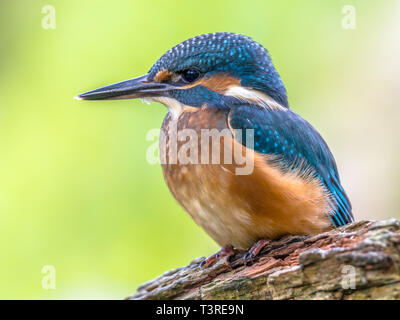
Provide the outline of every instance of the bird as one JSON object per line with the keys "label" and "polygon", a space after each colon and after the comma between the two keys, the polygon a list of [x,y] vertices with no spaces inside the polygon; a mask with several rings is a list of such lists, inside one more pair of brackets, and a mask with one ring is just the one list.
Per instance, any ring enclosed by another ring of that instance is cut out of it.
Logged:
{"label": "bird", "polygon": [[[354,221],[351,203],[341,184],[336,162],[327,144],[314,127],[289,107],[286,89],[267,51],[261,44],[242,34],[223,32],[216,32],[195,36],[175,46],[162,55],[145,75],[99,88],[76,96],[80,100],[107,100],[140,98],[164,104],[168,110],[162,124],[160,136],[160,156],[164,179],[175,199],[198,225],[222,248],[202,261],[201,268],[208,267],[223,257],[228,258],[237,252],[243,252],[243,264],[252,261],[268,243],[285,235],[299,235],[316,234],[346,225]],[[214,144],[201,136],[205,132],[215,132],[221,139]],[[186,132],[183,137],[179,137],[180,132]]]}

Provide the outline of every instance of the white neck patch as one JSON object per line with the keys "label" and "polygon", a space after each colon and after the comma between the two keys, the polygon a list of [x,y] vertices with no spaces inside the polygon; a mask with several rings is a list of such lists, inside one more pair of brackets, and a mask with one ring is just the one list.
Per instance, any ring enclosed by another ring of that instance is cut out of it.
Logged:
{"label": "white neck patch", "polygon": [[175,99],[167,97],[154,97],[149,99],[147,100],[149,100],[162,103],[166,106],[171,114],[173,120],[177,120],[182,112],[184,106],[182,103]]}
{"label": "white neck patch", "polygon": [[276,110],[286,110],[286,109],[269,96],[259,91],[240,86],[231,86],[223,95],[234,97],[248,103],[254,103],[263,107]]}

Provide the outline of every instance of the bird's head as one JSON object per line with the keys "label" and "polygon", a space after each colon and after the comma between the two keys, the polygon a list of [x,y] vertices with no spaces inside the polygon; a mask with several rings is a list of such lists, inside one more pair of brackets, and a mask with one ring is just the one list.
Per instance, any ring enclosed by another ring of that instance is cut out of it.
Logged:
{"label": "bird's head", "polygon": [[232,33],[213,33],[198,36],[187,40],[177,45],[161,56],[146,75],[93,90],[77,96],[78,99],[91,100],[145,98],[161,102],[173,109],[175,105],[198,107],[230,108],[243,100],[256,104],[266,103],[271,107],[288,107],[286,92],[285,88],[264,47],[246,36]]}

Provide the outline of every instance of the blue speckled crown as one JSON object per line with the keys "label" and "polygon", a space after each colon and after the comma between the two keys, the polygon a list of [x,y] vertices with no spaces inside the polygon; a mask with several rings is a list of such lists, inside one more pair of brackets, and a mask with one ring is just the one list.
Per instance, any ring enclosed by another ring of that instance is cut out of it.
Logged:
{"label": "blue speckled crown", "polygon": [[236,59],[247,60],[252,55],[257,58],[258,62],[267,68],[273,66],[268,56],[267,50],[259,44],[248,37],[243,35],[231,33],[212,33],[197,36],[189,39],[175,46],[169,50],[162,56],[158,60],[153,66],[150,71],[150,75],[154,75],[160,70],[165,69],[173,71],[185,68],[182,64],[182,59],[187,59],[193,57],[199,57],[203,59],[198,63],[198,67],[202,67],[202,71],[206,71],[207,66],[226,65]]}
{"label": "blue speckled crown", "polygon": [[240,79],[243,86],[250,87],[260,90],[268,94],[281,104],[287,106],[286,90],[279,76],[272,63],[267,51],[263,46],[246,36],[233,33],[211,33],[197,36],[187,40],[177,45],[169,50],[162,56],[161,56],[148,73],[151,79],[161,70],[165,69],[169,71],[177,72],[189,68],[195,68],[209,76],[217,72],[227,72]]}

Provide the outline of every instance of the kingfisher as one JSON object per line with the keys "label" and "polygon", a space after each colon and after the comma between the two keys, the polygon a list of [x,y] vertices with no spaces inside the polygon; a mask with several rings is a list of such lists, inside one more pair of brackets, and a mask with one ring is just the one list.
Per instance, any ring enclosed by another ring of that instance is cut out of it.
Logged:
{"label": "kingfisher", "polygon": [[[173,47],[160,57],[147,74],[80,94],[76,98],[82,100],[103,100],[140,98],[162,103],[167,107],[168,111],[163,121],[160,137],[160,155],[164,178],[173,196],[195,222],[221,247],[220,251],[203,260],[202,267],[210,266],[222,257],[228,257],[237,252],[244,252],[243,258],[244,264],[250,261],[271,241],[285,235],[302,235],[319,233],[354,222],[351,204],[341,184],[335,160],[328,146],[316,129],[289,107],[286,89],[265,48],[245,35],[223,32],[198,35]],[[217,133],[221,140],[215,144],[201,140],[205,131]],[[190,133],[185,139],[176,138],[176,133],[185,131]],[[248,160],[252,169],[241,172]],[[231,154],[244,156],[241,162]],[[213,161],[214,155],[220,155],[219,161]],[[194,155],[190,156],[189,162],[187,155],[191,151]],[[172,148],[179,156],[173,156]]]}

